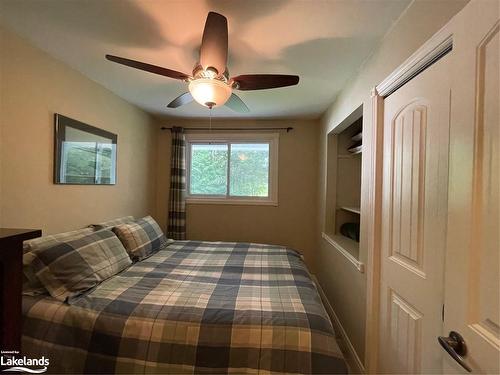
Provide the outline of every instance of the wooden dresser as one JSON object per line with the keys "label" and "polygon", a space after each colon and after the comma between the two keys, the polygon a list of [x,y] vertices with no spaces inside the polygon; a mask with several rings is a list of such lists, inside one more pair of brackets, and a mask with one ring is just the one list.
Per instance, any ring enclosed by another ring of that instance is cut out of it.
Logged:
{"label": "wooden dresser", "polygon": [[20,351],[20,345],[22,321],[21,305],[22,301],[22,267],[23,241],[41,236],[41,230],[0,228],[0,291],[1,295],[0,302],[0,350],[13,350]]}

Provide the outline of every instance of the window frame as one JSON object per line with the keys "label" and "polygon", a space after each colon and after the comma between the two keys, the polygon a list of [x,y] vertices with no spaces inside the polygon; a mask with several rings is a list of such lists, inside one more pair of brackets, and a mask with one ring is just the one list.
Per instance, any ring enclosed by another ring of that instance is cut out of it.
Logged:
{"label": "window frame", "polygon": [[[279,133],[250,133],[232,134],[202,133],[190,133],[185,135],[186,147],[186,204],[215,204],[250,205],[267,205],[278,206],[278,165],[279,143]],[[268,197],[239,196],[230,196],[230,181],[231,165],[230,161],[231,145],[237,143],[265,143],[269,144],[269,163],[268,186]],[[190,194],[191,149],[193,144],[207,144],[205,143],[222,144],[228,144],[227,183],[227,190],[226,195],[210,195]]]}

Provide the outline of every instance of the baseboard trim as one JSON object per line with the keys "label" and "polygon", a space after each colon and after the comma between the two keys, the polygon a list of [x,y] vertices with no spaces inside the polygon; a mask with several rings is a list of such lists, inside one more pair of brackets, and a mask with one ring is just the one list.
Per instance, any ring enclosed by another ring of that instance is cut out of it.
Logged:
{"label": "baseboard trim", "polygon": [[351,368],[352,372],[362,374],[366,373],[363,363],[359,357],[350,340],[339,319],[330,303],[317,278],[315,275],[312,275],[313,280],[315,283],[319,292],[321,298],[334,327],[335,331],[342,337],[340,337],[343,342],[344,350],[348,352],[345,354],[351,358],[345,358]]}

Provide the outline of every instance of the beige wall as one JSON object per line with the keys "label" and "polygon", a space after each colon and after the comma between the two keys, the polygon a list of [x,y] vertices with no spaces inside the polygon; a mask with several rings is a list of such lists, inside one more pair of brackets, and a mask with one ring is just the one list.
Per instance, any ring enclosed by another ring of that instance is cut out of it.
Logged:
{"label": "beige wall", "polygon": [[[283,120],[277,121],[227,121],[213,121],[212,126],[217,127],[224,126],[245,128],[252,127],[286,127],[291,126],[295,129],[288,133],[280,131],[279,150],[279,181],[278,206],[257,206],[198,204],[190,204],[187,208],[187,235],[188,239],[235,241],[247,241],[285,245],[300,251],[304,254],[307,263],[312,268],[316,249],[317,207],[315,203],[317,201],[318,123],[314,121]],[[170,131],[162,131],[159,138],[159,152],[162,160],[158,162],[158,192],[157,197],[159,217],[164,227],[166,222],[168,201],[170,142]],[[169,120],[159,121],[163,126],[207,127],[208,120]]]}
{"label": "beige wall", "polygon": [[[149,115],[124,101],[91,80],[32,46],[10,32],[0,28],[0,162],[0,226],[42,228],[45,234],[75,229],[92,223],[119,216],[131,214],[139,216],[154,212],[155,174],[153,167],[156,157],[156,130]],[[56,112],[118,134],[117,184],[113,186],[66,186],[53,184],[53,151],[54,123],[53,116]]]}
{"label": "beige wall", "polygon": [[[436,32],[468,2],[464,0],[438,0],[434,1],[418,0],[413,2],[386,36],[378,49],[364,65],[359,73],[341,93],[321,119],[319,174],[319,218],[320,226],[317,232],[319,244],[317,256],[315,258],[318,279],[329,299],[360,358],[363,360],[365,349],[366,274],[359,273],[343,256],[324,240],[320,238],[325,216],[326,150],[327,134],[342,122],[342,120],[362,104],[364,109],[364,129],[370,127],[370,91]],[[360,252],[360,260],[366,262],[368,249],[361,247]]]}

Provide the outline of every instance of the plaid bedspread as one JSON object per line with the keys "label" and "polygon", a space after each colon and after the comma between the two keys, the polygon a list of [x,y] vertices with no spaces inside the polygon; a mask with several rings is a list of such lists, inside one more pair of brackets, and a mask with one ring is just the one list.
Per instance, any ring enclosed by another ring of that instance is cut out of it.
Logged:
{"label": "plaid bedspread", "polygon": [[346,373],[346,366],[334,337],[334,333],[317,291],[299,254],[283,247],[257,244],[184,241],[177,241],[164,249],[100,284],[97,288],[75,300],[69,305],[46,296],[23,297],[24,322],[22,343],[24,355],[33,358],[44,356],[50,359],[48,372],[57,373],[279,373]]}

